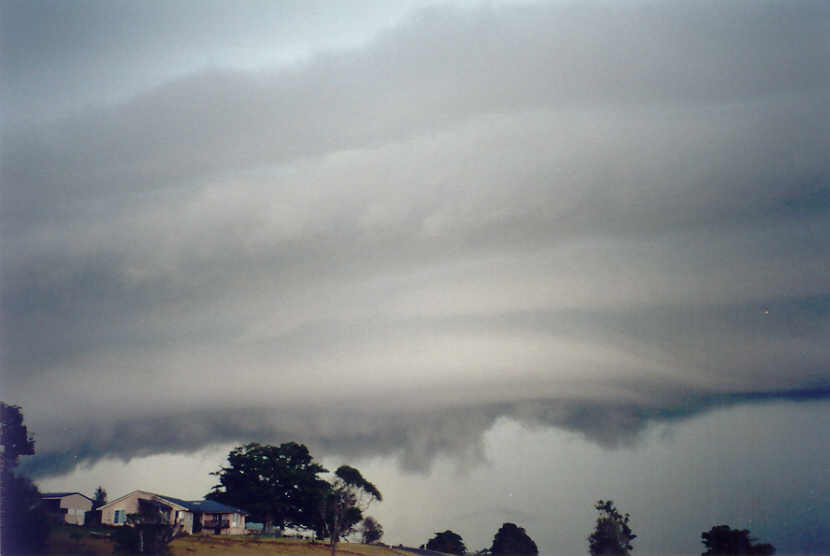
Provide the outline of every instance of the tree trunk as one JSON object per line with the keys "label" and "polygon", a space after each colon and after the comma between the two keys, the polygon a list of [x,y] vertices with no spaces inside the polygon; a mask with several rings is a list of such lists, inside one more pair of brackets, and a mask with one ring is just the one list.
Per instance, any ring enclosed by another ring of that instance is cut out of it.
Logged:
{"label": "tree trunk", "polygon": [[332,525],[330,544],[330,556],[336,556],[336,545],[339,538],[339,532],[338,513],[335,508]]}

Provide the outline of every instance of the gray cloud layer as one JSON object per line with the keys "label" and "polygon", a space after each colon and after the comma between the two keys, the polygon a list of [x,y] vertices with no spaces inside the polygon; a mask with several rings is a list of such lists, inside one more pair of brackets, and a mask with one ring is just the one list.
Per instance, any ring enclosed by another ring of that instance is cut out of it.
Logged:
{"label": "gray cloud layer", "polygon": [[298,439],[337,453],[399,453],[403,466],[423,470],[436,453],[476,456],[481,435],[500,416],[576,431],[608,447],[631,442],[650,421],[691,415],[714,404],[775,397],[825,396],[828,388],[830,164],[828,5],[816,2],[550,7],[431,8],[382,33],[364,48],[324,52],[301,64],[262,71],[219,69],[180,76],[113,106],[94,105],[63,119],[10,126],[2,134],[2,352],[4,389],[24,410],[38,436],[41,474],[65,470],[67,462],[191,450],[215,441]]}

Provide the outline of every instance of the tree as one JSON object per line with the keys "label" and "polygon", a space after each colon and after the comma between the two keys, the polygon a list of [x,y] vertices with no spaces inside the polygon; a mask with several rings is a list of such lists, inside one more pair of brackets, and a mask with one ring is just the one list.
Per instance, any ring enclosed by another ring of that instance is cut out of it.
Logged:
{"label": "tree", "polygon": [[775,552],[774,546],[768,543],[754,544],[755,539],[751,538],[749,530],[742,530],[732,529],[726,525],[718,525],[701,534],[702,543],[706,546],[707,550],[701,556],[772,556]]}
{"label": "tree", "polygon": [[362,518],[362,512],[366,510],[373,501],[382,501],[382,495],[375,485],[365,479],[357,469],[343,464],[336,471],[333,479],[324,495],[320,509],[322,522],[318,528],[321,532],[328,533],[332,556],[336,555],[336,544],[340,538],[349,534],[353,528]]}
{"label": "tree", "polygon": [[107,493],[100,484],[96,490],[94,494],[94,499],[92,509],[96,510],[107,503]]}
{"label": "tree", "polygon": [[0,402],[0,443],[2,450],[0,457],[0,554],[7,555],[36,553],[44,546],[49,533],[49,524],[47,515],[41,506],[41,494],[35,485],[27,477],[17,476],[13,471],[20,455],[34,455],[34,442],[28,433],[27,427],[23,423],[23,415],[20,407]]}
{"label": "tree", "polygon": [[152,503],[140,503],[139,512],[127,515],[127,522],[129,526],[116,529],[114,536],[117,551],[144,554],[169,554],[168,543],[173,540],[175,529],[164,512],[156,505]]}
{"label": "tree", "polygon": [[463,542],[462,537],[450,530],[442,532],[436,532],[434,537],[426,543],[426,549],[441,552],[463,556],[466,552],[466,547]]}
{"label": "tree", "polygon": [[526,533],[524,529],[512,523],[504,523],[495,536],[490,551],[493,555],[538,555],[538,550],[537,545]]}
{"label": "tree", "polygon": [[362,523],[362,542],[365,544],[370,544],[379,541],[382,537],[384,532],[380,523],[371,516],[367,516]]}
{"label": "tree", "polygon": [[313,527],[317,521],[317,509],[322,494],[328,486],[326,482],[316,476],[327,470],[314,461],[306,446],[292,442],[275,446],[252,443],[233,449],[227,457],[229,465],[212,474],[219,477],[220,484],[216,485],[206,498],[243,509],[249,512],[254,520],[264,521],[264,532],[271,532],[275,523],[281,529],[287,526]]}
{"label": "tree", "polygon": [[592,556],[627,556],[632,548],[631,541],[636,538],[629,526],[630,514],[621,515],[614,506],[613,500],[606,501],[600,500],[594,505],[600,514],[597,519],[595,529],[588,538],[589,544],[589,551]]}
{"label": "tree", "polygon": [[20,407],[0,402],[0,418],[2,419],[0,429],[0,443],[3,449],[0,462],[0,469],[4,472],[11,472],[17,464],[18,457],[22,455],[34,455],[34,440],[29,436],[27,428],[23,423],[23,416]]}
{"label": "tree", "polygon": [[4,473],[2,480],[3,500],[0,509],[0,515],[2,515],[0,553],[4,555],[27,555],[37,553],[41,551],[48,537],[50,527],[49,518],[41,504],[41,493],[31,480],[23,476],[18,476],[12,473]]}

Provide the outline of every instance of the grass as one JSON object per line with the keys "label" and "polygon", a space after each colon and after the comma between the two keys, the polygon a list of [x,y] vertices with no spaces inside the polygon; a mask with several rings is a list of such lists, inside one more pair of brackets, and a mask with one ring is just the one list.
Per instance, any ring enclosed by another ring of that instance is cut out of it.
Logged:
{"label": "grass", "polygon": [[[196,556],[217,555],[241,556],[268,555],[301,556],[327,556],[330,550],[328,544],[318,543],[294,539],[279,539],[244,537],[195,536],[183,537],[175,540],[169,545],[174,556]],[[395,556],[404,555],[411,556],[411,554],[382,546],[347,543],[338,543],[337,553],[346,556]]]}
{"label": "grass", "polygon": [[112,556],[114,545],[111,540],[92,535],[99,532],[97,529],[90,529],[82,527],[69,525],[52,525],[46,547],[45,553],[51,555]]}
{"label": "grass", "polygon": [[[326,544],[287,538],[268,538],[251,536],[239,537],[204,535],[195,535],[177,538],[168,545],[173,556],[275,556],[279,555],[292,556],[328,556],[330,547]],[[52,526],[45,553],[50,555],[113,556],[114,543],[108,538],[103,538],[96,534],[107,531],[67,525]],[[366,545],[350,543],[338,543],[337,553],[346,556],[413,556],[409,553],[378,545]]]}

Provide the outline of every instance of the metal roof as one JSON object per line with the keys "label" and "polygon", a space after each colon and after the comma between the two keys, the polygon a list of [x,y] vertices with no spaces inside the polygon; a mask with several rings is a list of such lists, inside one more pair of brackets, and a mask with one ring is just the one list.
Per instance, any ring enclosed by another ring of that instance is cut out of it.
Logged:
{"label": "metal roof", "polygon": [[112,501],[102,507],[112,506],[121,500],[135,493],[146,495],[143,499],[149,500],[155,497],[188,509],[188,510],[206,513],[238,513],[248,515],[246,511],[210,500],[202,500],[188,501],[165,495],[146,491],[136,490]]}
{"label": "metal roof", "polygon": [[244,510],[226,505],[212,500],[203,500],[187,501],[163,495],[157,495],[158,497],[175,503],[185,507],[191,510],[206,513],[233,513],[248,514]]}

